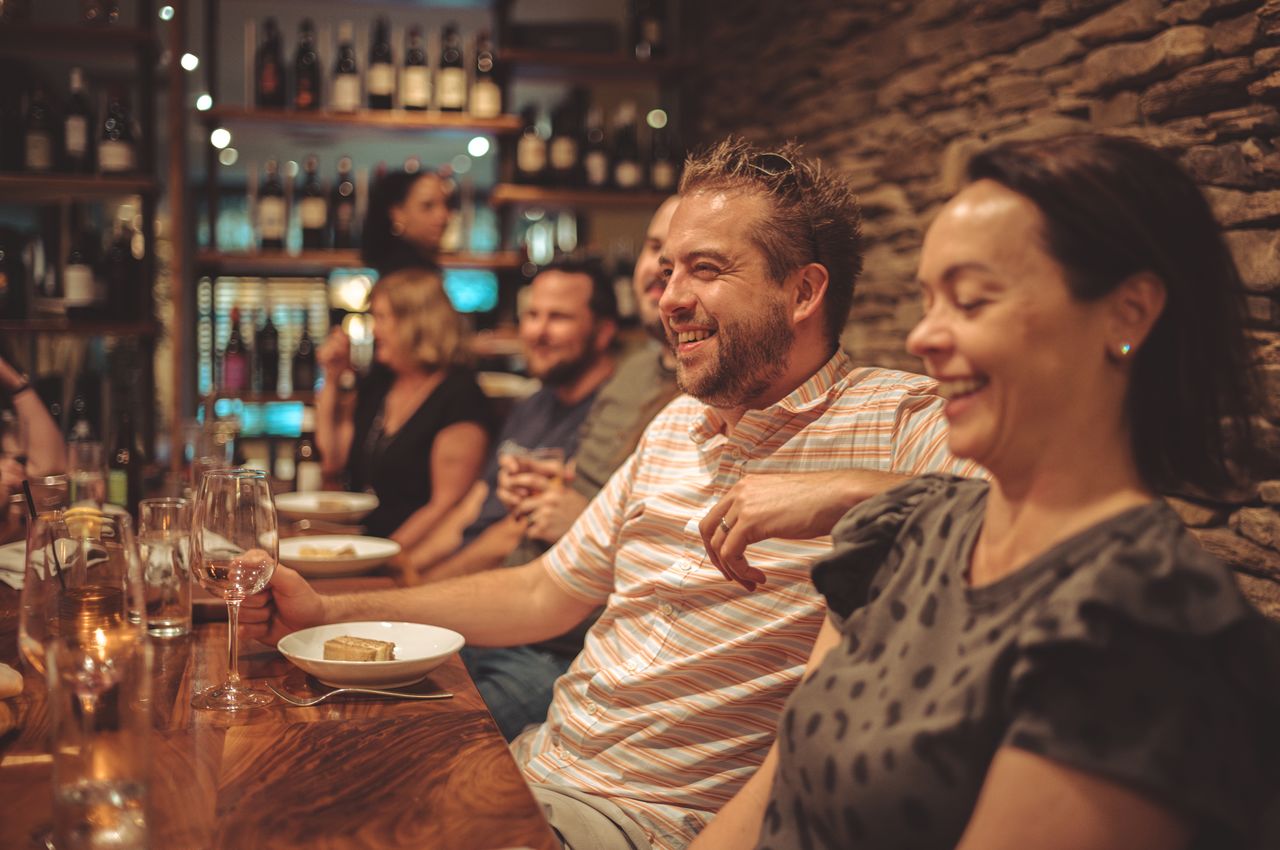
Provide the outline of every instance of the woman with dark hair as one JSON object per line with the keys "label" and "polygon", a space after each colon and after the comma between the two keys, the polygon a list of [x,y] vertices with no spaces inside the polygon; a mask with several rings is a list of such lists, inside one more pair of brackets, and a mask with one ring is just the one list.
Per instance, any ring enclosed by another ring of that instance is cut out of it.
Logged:
{"label": "woman with dark hair", "polygon": [[[1215,220],[1198,189],[1173,161],[1135,142],[1101,136],[1001,145],[972,160],[968,185],[943,208],[926,235],[919,272],[925,312],[907,342],[940,383],[953,453],[985,465],[992,481],[923,476],[855,507],[835,526],[835,550],[812,571],[830,613],[810,660],[810,672],[788,701],[773,750],[760,770],[699,838],[694,847],[823,847],[1120,850],[1251,847],[1259,811],[1276,791],[1278,646],[1275,629],[1241,597],[1228,568],[1201,550],[1161,493],[1223,490],[1242,469],[1228,453],[1250,447],[1249,418],[1259,403],[1243,330],[1242,285]],[[714,520],[731,527],[739,520],[732,505]],[[755,570],[721,566],[749,584]]]}
{"label": "woman with dark hair", "polygon": [[407,549],[423,538],[469,491],[484,467],[492,425],[488,404],[469,366],[465,324],[449,303],[439,273],[411,267],[385,276],[376,283],[371,293],[371,314],[374,320],[375,360],[384,368],[365,377],[352,401],[340,392],[341,376],[351,369],[349,344],[344,334],[331,335],[317,355],[326,377],[317,402],[317,443],[328,475],[345,476],[350,489],[376,493],[381,504],[364,520],[370,534],[391,537]]}
{"label": "woman with dark hair", "polygon": [[440,246],[450,215],[448,185],[438,173],[426,170],[414,172],[393,172],[382,177],[373,185],[363,229],[361,256],[365,264],[383,274],[411,267],[438,269]]}

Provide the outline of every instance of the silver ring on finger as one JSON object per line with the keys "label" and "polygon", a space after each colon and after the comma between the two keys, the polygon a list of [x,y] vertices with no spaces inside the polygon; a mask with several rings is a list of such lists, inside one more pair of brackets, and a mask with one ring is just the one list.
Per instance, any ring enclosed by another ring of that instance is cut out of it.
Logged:
{"label": "silver ring on finger", "polygon": [[731,525],[727,522],[725,517],[722,516],[719,520],[719,524],[722,530],[727,534],[731,531]]}

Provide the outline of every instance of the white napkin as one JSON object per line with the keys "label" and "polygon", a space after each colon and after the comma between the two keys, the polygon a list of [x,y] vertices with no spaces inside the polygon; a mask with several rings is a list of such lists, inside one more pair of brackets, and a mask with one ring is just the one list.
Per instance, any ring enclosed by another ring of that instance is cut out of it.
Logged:
{"label": "white napkin", "polygon": [[7,664],[0,663],[0,699],[6,698],[20,694],[23,689],[23,678],[21,673]]}
{"label": "white napkin", "polygon": [[25,541],[17,541],[0,547],[0,581],[17,590],[21,590],[23,583],[25,551]]}

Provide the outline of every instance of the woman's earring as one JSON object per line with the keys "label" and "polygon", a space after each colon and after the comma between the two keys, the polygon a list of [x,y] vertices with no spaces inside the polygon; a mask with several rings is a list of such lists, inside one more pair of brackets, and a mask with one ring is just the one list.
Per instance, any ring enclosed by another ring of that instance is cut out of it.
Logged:
{"label": "woman's earring", "polygon": [[404,234],[405,230],[403,223],[396,221],[392,221],[390,227],[390,231],[392,235],[399,237]]}
{"label": "woman's earring", "polygon": [[1131,344],[1127,342],[1124,342],[1119,345],[1118,350],[1119,357],[1122,359],[1128,357],[1133,349]]}

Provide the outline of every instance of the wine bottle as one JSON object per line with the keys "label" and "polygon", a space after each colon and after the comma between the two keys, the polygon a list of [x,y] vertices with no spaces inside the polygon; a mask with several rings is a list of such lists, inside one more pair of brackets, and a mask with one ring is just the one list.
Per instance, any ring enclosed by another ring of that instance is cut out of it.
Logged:
{"label": "wine bottle", "polygon": [[494,118],[502,113],[502,93],[497,81],[496,61],[489,33],[482,30],[477,36],[475,44],[475,72],[470,94],[470,111],[473,116],[480,118]]}
{"label": "wine bottle", "polygon": [[328,235],[328,203],[326,194],[318,176],[318,159],[314,154],[307,157],[304,164],[305,178],[300,191],[299,210],[302,233],[302,242],[304,250],[320,250],[326,247]]}
{"label": "wine bottle", "polygon": [[258,108],[283,109],[286,103],[285,75],[280,35],[276,21],[272,16],[264,21],[265,39],[256,51],[254,70],[255,102]]}
{"label": "wine bottle", "polygon": [[132,127],[124,94],[118,89],[113,89],[109,95],[106,115],[103,121],[101,138],[98,149],[98,162],[99,170],[104,173],[118,173],[134,171],[136,164],[136,152]]}
{"label": "wine bottle", "polygon": [[678,175],[679,163],[674,153],[667,127],[653,129],[651,135],[649,170],[650,185],[655,191],[671,193],[675,190]]}
{"label": "wine bottle", "polygon": [[336,249],[352,249],[355,245],[355,186],[352,174],[352,157],[344,155],[338,161],[338,176],[333,188],[331,196],[330,210],[332,225],[332,246]]}
{"label": "wine bottle", "polygon": [[315,45],[315,30],[311,19],[305,19],[300,23],[299,42],[294,59],[294,83],[293,108],[305,111],[320,109],[322,86],[322,76],[320,60]]}
{"label": "wine bottle", "polygon": [[131,412],[127,404],[119,404],[120,410],[111,451],[108,458],[106,502],[125,508],[136,517],[138,504],[142,496],[142,458],[137,449]]}
{"label": "wine bottle", "polygon": [[22,236],[16,231],[6,227],[0,229],[0,319],[21,319],[26,317],[26,291],[24,270],[21,255]]}
{"label": "wine bottle", "polygon": [[134,230],[124,220],[116,219],[111,242],[103,258],[102,267],[102,277],[105,284],[107,311],[110,316],[120,319],[137,318],[143,314],[147,305],[142,263],[133,253]]}
{"label": "wine bottle", "polygon": [[84,92],[83,74],[79,67],[70,70],[70,94],[66,105],[63,122],[63,146],[62,151],[63,167],[68,171],[79,173],[89,173],[93,172],[91,130],[93,126],[92,110],[89,100]]}
{"label": "wine bottle", "polygon": [[53,169],[54,137],[52,116],[44,89],[38,85],[31,93],[27,109],[24,135],[25,143],[25,168],[29,171],[49,171]]}
{"label": "wine bottle", "polygon": [[614,132],[613,171],[613,181],[616,187],[623,190],[633,190],[641,187],[642,179],[642,171],[636,124],[636,107],[634,101],[622,101],[616,114]]}
{"label": "wine bottle", "polygon": [[415,25],[410,27],[406,35],[406,45],[404,65],[401,71],[400,90],[401,106],[407,110],[421,111],[428,109],[430,104],[430,70],[427,65],[427,56],[420,27]]}
{"label": "wine bottle", "polygon": [[466,106],[467,86],[466,73],[463,61],[462,41],[455,24],[451,22],[443,30],[440,68],[438,78],[438,108],[445,111],[462,111]]}
{"label": "wine bottle", "polygon": [[547,157],[547,145],[537,125],[538,112],[536,105],[528,105],[521,111],[524,127],[523,133],[517,143],[516,158],[516,166],[517,180],[522,183],[535,184],[542,183],[546,175]]}
{"label": "wine bottle", "polygon": [[316,356],[314,344],[308,332],[306,311],[303,311],[301,318],[301,332],[291,363],[291,380],[293,391],[298,392],[310,392],[314,390],[316,381]]}
{"label": "wine bottle", "polygon": [[222,365],[220,390],[225,394],[234,394],[244,392],[249,387],[249,358],[240,331],[240,312],[238,307],[232,307],[228,338],[222,353],[221,361]]}
{"label": "wine bottle", "polygon": [[387,110],[392,108],[395,91],[395,71],[393,55],[388,33],[389,25],[386,18],[381,16],[376,19],[371,42],[367,79],[368,108]]}
{"label": "wine bottle", "polygon": [[300,437],[295,445],[294,460],[295,492],[316,492],[323,488],[323,477],[319,452],[315,442],[315,409],[309,405],[304,408]]}
{"label": "wine bottle", "polygon": [[637,59],[643,61],[664,56],[667,48],[664,23],[665,15],[662,0],[632,0],[630,13],[631,39],[634,54]]}
{"label": "wine bottle", "polygon": [[287,220],[287,212],[283,186],[279,178],[277,161],[269,159],[265,165],[265,177],[258,190],[257,207],[257,225],[261,248],[265,250],[280,250],[284,249]]}
{"label": "wine bottle", "polygon": [[255,389],[262,393],[271,394],[277,393],[279,389],[279,333],[272,320],[271,315],[270,302],[264,310],[264,324],[255,331],[253,355],[254,363],[254,381]]}
{"label": "wine bottle", "polygon": [[95,301],[96,289],[93,265],[94,253],[89,239],[81,227],[77,210],[73,207],[71,211],[72,230],[63,275],[63,302],[69,315],[73,316],[82,312],[89,313]]}
{"label": "wine bottle", "polygon": [[331,107],[336,112],[355,112],[360,106],[360,81],[358,67],[353,40],[353,28],[350,21],[342,21],[339,26],[339,44],[338,55],[335,66]]}
{"label": "wine bottle", "polygon": [[81,18],[86,24],[98,26],[109,26],[117,23],[120,15],[120,6],[118,0],[81,0]]}
{"label": "wine bottle", "polygon": [[583,164],[585,182],[588,187],[599,189],[608,187],[611,172],[610,159],[605,142],[605,136],[603,126],[603,113],[599,106],[591,106],[587,112],[587,117],[584,128]]}
{"label": "wine bottle", "polygon": [[548,161],[550,177],[555,184],[565,186],[577,185],[582,182],[580,164],[580,137],[581,133],[578,123],[580,117],[576,110],[575,104],[571,99],[560,104],[552,111],[552,131],[548,146]]}

